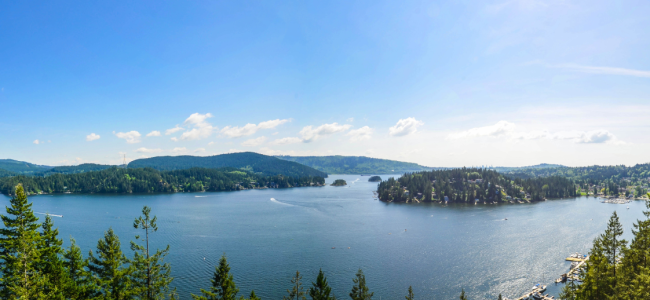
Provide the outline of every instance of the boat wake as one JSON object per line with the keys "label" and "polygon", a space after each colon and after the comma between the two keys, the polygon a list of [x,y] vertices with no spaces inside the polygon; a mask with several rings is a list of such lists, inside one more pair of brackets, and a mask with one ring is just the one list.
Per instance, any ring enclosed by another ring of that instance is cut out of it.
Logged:
{"label": "boat wake", "polygon": [[270,198],[270,201],[283,205],[290,206],[294,206],[294,205],[278,201],[274,198]]}
{"label": "boat wake", "polygon": [[208,196],[196,196],[194,197],[201,198],[206,197]]}
{"label": "boat wake", "polygon": [[55,217],[62,217],[60,218],[64,217],[62,215],[52,214],[47,213],[35,212],[36,214],[49,215]]}

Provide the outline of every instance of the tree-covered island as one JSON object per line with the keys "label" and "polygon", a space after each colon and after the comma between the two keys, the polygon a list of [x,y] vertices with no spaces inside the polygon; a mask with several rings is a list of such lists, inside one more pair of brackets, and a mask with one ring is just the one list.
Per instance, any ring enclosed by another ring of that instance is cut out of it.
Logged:
{"label": "tree-covered island", "polygon": [[347,182],[345,180],[341,179],[337,179],[330,185],[333,186],[343,186],[347,185]]}
{"label": "tree-covered island", "polygon": [[519,178],[510,178],[492,170],[476,168],[458,168],[460,169],[426,171],[414,173],[408,173],[397,179],[391,178],[380,183],[377,191],[380,200],[392,202],[430,202],[434,201],[464,203],[486,202],[493,203],[523,201],[539,201],[549,198],[573,197],[577,195],[577,186],[572,180],[559,176],[542,177],[525,179]]}
{"label": "tree-covered island", "polygon": [[371,176],[368,181],[371,182],[381,182],[381,180],[382,180],[380,176],[378,176],[374,175],[376,176]]}

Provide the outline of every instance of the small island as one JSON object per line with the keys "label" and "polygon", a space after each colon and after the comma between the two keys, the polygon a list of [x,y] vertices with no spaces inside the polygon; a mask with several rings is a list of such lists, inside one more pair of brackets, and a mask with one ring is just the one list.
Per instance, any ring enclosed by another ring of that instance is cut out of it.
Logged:
{"label": "small island", "polygon": [[337,179],[330,185],[333,186],[343,186],[347,185],[346,181],[342,179]]}
{"label": "small island", "polygon": [[368,181],[371,182],[381,182],[382,180],[380,176],[371,176]]}

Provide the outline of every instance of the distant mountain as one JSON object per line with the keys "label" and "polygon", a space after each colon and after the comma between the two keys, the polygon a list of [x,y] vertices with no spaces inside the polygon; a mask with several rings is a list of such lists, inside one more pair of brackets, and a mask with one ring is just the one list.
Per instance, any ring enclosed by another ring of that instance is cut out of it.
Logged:
{"label": "distant mountain", "polygon": [[61,166],[55,167],[47,171],[46,174],[56,173],[63,174],[74,174],[87,172],[94,171],[99,171],[103,170],[108,169],[116,166],[110,165],[105,165],[89,163],[84,163],[86,164],[82,164],[75,166]]}
{"label": "distant mountain", "polygon": [[565,166],[557,164],[551,164],[544,163],[540,164],[531,166],[515,167],[498,167],[488,168],[502,173],[513,172],[521,170],[531,170],[540,169],[557,168],[561,168],[565,167]]}
{"label": "distant mountain", "polygon": [[48,166],[38,165],[26,162],[9,159],[0,159],[0,169],[2,169],[11,172],[22,174],[30,175],[49,170],[54,167]]}
{"label": "distant mountain", "polygon": [[314,176],[327,177],[327,173],[312,168],[298,163],[280,159],[273,157],[251,152],[245,152],[241,153],[225,154],[220,155],[203,157],[197,156],[162,156],[135,160],[128,164],[128,168],[137,168],[150,167],[161,171],[186,169],[195,167],[208,168],[214,168],[231,167],[241,169],[268,176],[281,174],[285,176],[294,177]]}
{"label": "distant mountain", "polygon": [[427,171],[433,169],[428,167],[422,166],[415,163],[402,162],[398,161],[365,157],[366,156],[275,156],[278,158],[299,163],[330,174],[401,174],[406,172]]}

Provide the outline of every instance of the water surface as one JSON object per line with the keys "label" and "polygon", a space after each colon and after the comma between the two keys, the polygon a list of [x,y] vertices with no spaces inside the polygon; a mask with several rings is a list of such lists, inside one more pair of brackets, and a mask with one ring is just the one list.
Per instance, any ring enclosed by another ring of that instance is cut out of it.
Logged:
{"label": "water surface", "polygon": [[[151,236],[153,246],[162,248],[168,244],[172,247],[167,261],[171,263],[174,282],[182,299],[189,299],[189,293],[199,293],[199,288],[208,288],[215,264],[225,252],[241,294],[247,296],[252,288],[264,299],[280,299],[290,287],[290,278],[298,270],[303,274],[306,288],[314,281],[319,268],[323,269],[337,298],[347,299],[355,272],[362,267],[376,299],[403,299],[410,284],[419,299],[455,299],[463,287],[473,299],[496,299],[497,294],[513,298],[526,292],[536,283],[549,284],[549,294],[557,295],[559,288],[551,284],[558,275],[567,271],[570,264],[563,259],[575,251],[586,253],[595,237],[602,232],[611,213],[617,209],[629,241],[631,224],[637,219],[642,218],[643,202],[635,202],[628,205],[603,204],[593,198],[585,197],[526,204],[487,205],[394,204],[373,200],[372,193],[378,184],[367,182],[368,176],[332,175],[326,182],[341,178],[348,182],[348,186],[258,190],[234,192],[143,195],[62,195],[30,197],[35,211],[63,215],[54,219],[67,248],[69,236],[74,237],[85,253],[94,248],[104,232],[111,226],[120,237],[125,252],[130,256],[129,243],[138,232],[132,228],[133,219],[138,216],[143,205],[148,205],[158,217],[159,231]],[[3,205],[8,204],[8,197],[0,196]]]}

